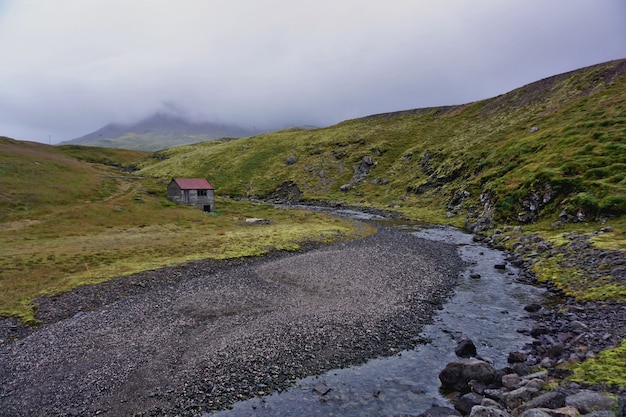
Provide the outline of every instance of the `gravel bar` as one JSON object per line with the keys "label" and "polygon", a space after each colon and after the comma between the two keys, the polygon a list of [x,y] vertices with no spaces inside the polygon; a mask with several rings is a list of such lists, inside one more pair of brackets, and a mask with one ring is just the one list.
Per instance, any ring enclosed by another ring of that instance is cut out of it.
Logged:
{"label": "gravel bar", "polygon": [[370,237],[295,253],[274,253],[264,257],[230,261],[201,261],[115,279],[109,283],[81,288],[60,297],[39,299],[39,317],[45,325],[19,339],[0,345],[0,416],[85,416],[89,415],[194,416],[229,407],[235,401],[286,389],[298,378],[363,362],[370,358],[390,355],[419,344],[418,334],[451,292],[463,265],[453,245],[425,240],[394,229],[383,228]]}

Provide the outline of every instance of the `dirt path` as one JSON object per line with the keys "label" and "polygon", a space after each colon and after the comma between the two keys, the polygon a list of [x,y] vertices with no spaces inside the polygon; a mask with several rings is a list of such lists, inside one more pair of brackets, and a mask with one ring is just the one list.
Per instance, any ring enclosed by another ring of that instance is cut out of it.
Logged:
{"label": "dirt path", "polygon": [[[69,317],[55,322],[21,340],[0,346],[0,416],[67,415],[200,415],[204,412],[222,408],[235,401],[286,387],[297,378],[394,352],[415,345],[414,338],[453,286],[461,265],[453,246],[419,239],[398,231],[382,229],[379,234],[364,239],[296,254],[282,254],[215,267],[208,262],[155,271],[118,280],[110,284],[114,291],[101,286],[99,291],[107,301],[93,311],[74,311],[76,305],[96,306],[80,297],[97,297],[97,293],[76,291],[53,303],[59,308],[46,310],[58,318]],[[115,291],[118,301],[106,298]]]}

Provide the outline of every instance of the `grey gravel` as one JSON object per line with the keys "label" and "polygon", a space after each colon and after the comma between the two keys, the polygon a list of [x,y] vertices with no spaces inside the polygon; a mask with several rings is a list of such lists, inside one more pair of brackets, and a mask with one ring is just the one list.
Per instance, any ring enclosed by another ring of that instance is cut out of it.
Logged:
{"label": "grey gravel", "polygon": [[419,331],[446,298],[463,266],[453,245],[424,240],[399,231],[381,228],[377,236],[292,254],[276,253],[270,256],[227,263],[206,261],[120,278],[98,288],[98,292],[81,289],[54,300],[39,300],[44,326],[18,340],[0,346],[0,416],[107,415],[205,415],[208,411],[221,409],[238,400],[288,388],[295,379],[362,362],[370,358],[389,355],[417,345]]}

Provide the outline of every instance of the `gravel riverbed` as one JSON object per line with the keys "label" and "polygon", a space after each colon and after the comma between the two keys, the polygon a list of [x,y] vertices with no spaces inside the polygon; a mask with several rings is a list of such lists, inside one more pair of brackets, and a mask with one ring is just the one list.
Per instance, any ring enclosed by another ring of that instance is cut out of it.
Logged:
{"label": "gravel riverbed", "polygon": [[362,239],[296,253],[274,253],[264,257],[230,261],[204,261],[118,278],[106,284],[81,288],[60,297],[38,299],[38,315],[44,324],[35,330],[24,328],[10,319],[0,319],[0,403],[0,416],[113,415],[198,415],[226,407],[236,401],[286,388],[298,378],[392,354],[420,343],[416,336],[451,291],[463,266],[453,245],[421,239],[393,229],[381,228],[378,234]]}

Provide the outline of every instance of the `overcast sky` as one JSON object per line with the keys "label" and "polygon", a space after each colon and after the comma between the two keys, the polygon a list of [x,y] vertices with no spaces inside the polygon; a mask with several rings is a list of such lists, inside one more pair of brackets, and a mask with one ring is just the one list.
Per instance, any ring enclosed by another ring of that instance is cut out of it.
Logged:
{"label": "overcast sky", "polygon": [[173,111],[192,119],[239,124],[244,127],[262,129],[300,125],[326,126],[350,118],[405,109],[463,103],[495,96],[545,77],[626,56],[626,0],[183,0],[0,0],[0,136],[54,143],[82,136],[112,122],[125,123],[148,117],[159,111]]}

